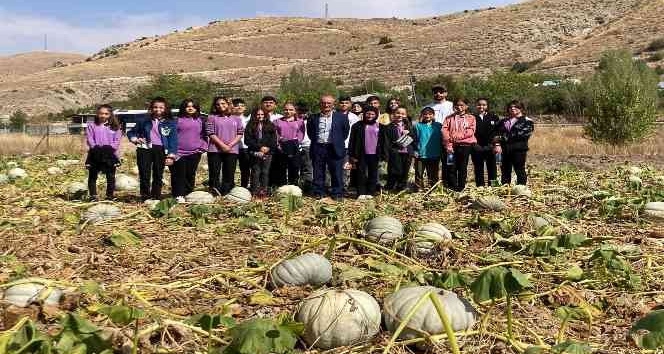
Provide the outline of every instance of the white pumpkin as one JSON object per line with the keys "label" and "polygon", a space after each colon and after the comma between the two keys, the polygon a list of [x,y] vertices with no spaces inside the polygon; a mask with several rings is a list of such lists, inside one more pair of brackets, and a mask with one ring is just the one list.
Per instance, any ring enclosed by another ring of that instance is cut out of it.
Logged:
{"label": "white pumpkin", "polygon": [[150,209],[150,210],[154,210],[159,202],[160,202],[159,200],[149,199],[144,201],[144,205]]}
{"label": "white pumpkin", "polygon": [[0,174],[0,185],[7,184],[9,181],[9,177],[5,174]]}
{"label": "white pumpkin", "polygon": [[[477,312],[469,302],[452,292],[431,286],[405,287],[388,296],[384,302],[384,319],[386,327],[390,332],[394,332],[413,308],[422,295],[432,291],[439,299],[449,319],[453,331],[463,331],[472,328],[477,318]],[[425,300],[410,319],[407,325],[398,337],[402,339],[411,339],[429,335],[433,335],[445,333],[443,324],[430,298]]]}
{"label": "white pumpkin", "polygon": [[528,218],[528,224],[535,230],[537,230],[545,226],[549,226],[550,224],[551,223],[547,220],[539,216],[533,215],[529,215]]}
{"label": "white pumpkin", "polygon": [[27,172],[21,168],[15,167],[8,171],[8,176],[10,180],[22,179],[27,177]]}
{"label": "white pumpkin", "polygon": [[139,185],[138,180],[133,177],[123,174],[117,174],[115,182],[115,187],[117,191],[134,191],[138,189]]}
{"label": "white pumpkin", "polygon": [[327,283],[332,277],[332,264],[324,257],[314,253],[307,253],[281,262],[271,269],[271,277],[273,284],[277,287],[285,286],[318,285]]}
{"label": "white pumpkin", "polygon": [[436,223],[427,223],[420,226],[415,232],[412,244],[415,253],[425,255],[433,253],[438,245],[447,240],[452,240],[452,233],[443,225]]}
{"label": "white pumpkin", "polygon": [[107,220],[111,220],[120,216],[121,212],[119,208],[113,205],[109,204],[96,204],[88,209],[83,215],[83,218],[87,220],[92,223],[99,223]]}
{"label": "white pumpkin", "polygon": [[475,203],[475,206],[481,209],[496,211],[503,211],[506,207],[505,203],[499,198],[495,196],[482,196],[478,198]]}
{"label": "white pumpkin", "polygon": [[13,168],[18,167],[18,163],[13,161],[11,161],[6,163],[7,168]]}
{"label": "white pumpkin", "polygon": [[293,195],[299,197],[303,195],[301,188],[297,186],[293,185],[285,185],[278,188],[277,193],[285,195]]}
{"label": "white pumpkin", "polygon": [[636,166],[631,166],[628,168],[628,172],[632,175],[637,175],[637,176],[642,174],[643,170],[640,168]]}
{"label": "white pumpkin", "polygon": [[185,200],[187,203],[196,204],[211,204],[215,202],[215,197],[211,194],[207,192],[203,191],[195,191],[185,196]]}
{"label": "white pumpkin", "polygon": [[649,217],[653,219],[662,220],[664,221],[664,202],[648,202],[650,203],[646,203],[644,210],[644,214]]}
{"label": "white pumpkin", "polygon": [[232,189],[224,198],[234,203],[243,204],[251,202],[251,192],[247,189],[243,187],[237,186]]}
{"label": "white pumpkin", "polygon": [[295,317],[296,321],[303,323],[305,328],[303,338],[310,346],[325,350],[345,346],[351,346],[371,340],[380,330],[381,316],[379,305],[372,296],[362,291],[350,289],[344,290],[325,289],[316,291],[299,305]]}
{"label": "white pumpkin", "polygon": [[62,174],[63,172],[63,170],[61,168],[53,166],[54,167],[50,167],[47,169],[47,173],[50,175],[55,175]]}
{"label": "white pumpkin", "polygon": [[70,166],[79,164],[80,162],[80,160],[56,160],[56,166],[60,167],[61,168],[65,168]]}
{"label": "white pumpkin", "polygon": [[29,282],[27,283],[23,283],[11,286],[4,291],[3,297],[3,301],[19,307],[27,307],[32,303],[38,301],[43,300],[43,304],[49,306],[58,306],[63,291],[57,288],[43,286],[43,284]]}
{"label": "white pumpkin", "polygon": [[525,185],[521,185],[517,184],[512,187],[512,194],[516,196],[524,196],[529,198],[533,195],[532,194],[531,190]]}
{"label": "white pumpkin", "polygon": [[87,193],[88,189],[87,184],[80,182],[72,182],[67,185],[66,190],[66,194],[70,197],[80,197]]}
{"label": "white pumpkin", "polygon": [[628,178],[628,182],[631,187],[636,188],[640,187],[642,184],[642,180],[639,176],[635,175],[630,175]]}
{"label": "white pumpkin", "polygon": [[404,230],[401,222],[395,218],[387,216],[380,216],[368,221],[365,225],[365,232],[368,239],[373,242],[385,245],[391,245],[393,244],[403,237]]}

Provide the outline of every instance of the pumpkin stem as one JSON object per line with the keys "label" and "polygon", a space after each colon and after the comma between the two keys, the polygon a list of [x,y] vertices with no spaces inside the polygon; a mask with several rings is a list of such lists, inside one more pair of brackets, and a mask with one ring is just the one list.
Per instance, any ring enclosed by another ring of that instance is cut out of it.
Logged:
{"label": "pumpkin stem", "polygon": [[449,317],[447,315],[443,305],[440,301],[436,294],[432,292],[427,292],[442,322],[445,330],[450,348],[453,354],[459,354],[460,350],[455,336],[454,331],[450,323]]}

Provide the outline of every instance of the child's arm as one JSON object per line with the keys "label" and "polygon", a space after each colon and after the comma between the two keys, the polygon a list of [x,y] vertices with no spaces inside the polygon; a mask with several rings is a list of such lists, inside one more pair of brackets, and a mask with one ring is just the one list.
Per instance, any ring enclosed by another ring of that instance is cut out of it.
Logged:
{"label": "child's arm", "polygon": [[236,131],[236,135],[234,139],[228,144],[229,150],[236,145],[242,140],[244,132],[244,127],[240,118],[237,119],[238,126],[237,124],[238,127]]}
{"label": "child's arm", "polygon": [[129,141],[135,144],[143,143],[144,142],[144,138],[139,138],[140,132],[142,131],[143,127],[143,121],[139,121],[128,131],[127,136],[129,140]]}
{"label": "child's arm", "polygon": [[86,127],[86,141],[88,148],[92,148],[95,144],[94,139],[94,130],[92,124],[95,124],[93,123],[88,123]]}
{"label": "child's arm", "polygon": [[450,118],[448,117],[444,119],[443,124],[442,132],[443,138],[443,144],[448,152],[453,151],[453,148],[452,143],[450,139],[451,138],[450,129]]}
{"label": "child's arm", "polygon": [[305,134],[305,128],[304,121],[302,120],[300,120],[298,124],[297,137],[298,142],[300,143],[303,141]]}
{"label": "child's arm", "polygon": [[206,126],[206,131],[211,142],[220,149],[224,152],[225,152],[231,149],[219,139],[215,132],[214,127],[214,121],[212,120],[208,120]]}
{"label": "child's arm", "polygon": [[473,118],[469,120],[470,122],[466,128],[464,132],[464,134],[463,139],[467,139],[472,137],[475,135],[476,129],[476,121],[473,116]]}

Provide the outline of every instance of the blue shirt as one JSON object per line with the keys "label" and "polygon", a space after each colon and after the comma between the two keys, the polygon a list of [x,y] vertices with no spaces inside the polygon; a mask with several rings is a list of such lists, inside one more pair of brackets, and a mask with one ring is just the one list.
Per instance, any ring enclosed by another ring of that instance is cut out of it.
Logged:
{"label": "blue shirt", "polygon": [[430,123],[417,122],[413,127],[416,137],[417,135],[417,150],[420,158],[440,158],[442,149],[442,124],[439,122],[433,121]]}

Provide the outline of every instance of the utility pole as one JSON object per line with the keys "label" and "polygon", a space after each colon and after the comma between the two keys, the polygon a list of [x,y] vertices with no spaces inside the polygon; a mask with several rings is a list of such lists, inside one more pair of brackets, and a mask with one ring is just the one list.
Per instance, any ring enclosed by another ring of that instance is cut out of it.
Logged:
{"label": "utility pole", "polygon": [[44,34],[44,51],[48,51],[48,39],[47,34]]}
{"label": "utility pole", "polygon": [[325,19],[328,20],[329,18],[329,5],[326,1],[325,6]]}

